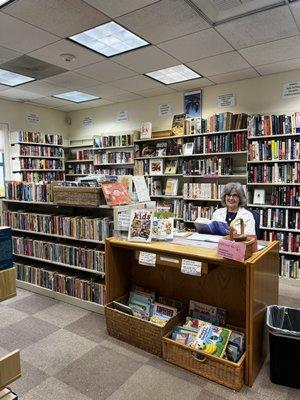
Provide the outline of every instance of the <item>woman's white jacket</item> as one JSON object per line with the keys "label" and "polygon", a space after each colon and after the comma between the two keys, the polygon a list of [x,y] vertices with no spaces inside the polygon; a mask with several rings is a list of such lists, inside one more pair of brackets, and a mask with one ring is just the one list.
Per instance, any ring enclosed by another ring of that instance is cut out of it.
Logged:
{"label": "woman's white jacket", "polygon": [[[255,221],[253,216],[251,212],[242,207],[241,206],[238,210],[236,218],[239,218],[243,219],[245,226],[245,234],[255,234]],[[225,206],[224,208],[220,208],[216,210],[213,214],[212,220],[222,221],[226,221],[227,209]],[[238,233],[240,233],[239,226],[238,224],[236,228]]]}

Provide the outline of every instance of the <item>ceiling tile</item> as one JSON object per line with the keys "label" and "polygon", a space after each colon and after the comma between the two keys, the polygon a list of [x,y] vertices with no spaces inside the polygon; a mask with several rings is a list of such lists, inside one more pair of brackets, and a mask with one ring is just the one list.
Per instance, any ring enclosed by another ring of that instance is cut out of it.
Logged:
{"label": "ceiling tile", "polygon": [[8,15],[4,14],[0,11],[0,45],[8,48],[22,53],[26,53],[34,50],[54,42],[58,40],[59,38],[34,26],[21,21]]}
{"label": "ceiling tile", "polygon": [[138,92],[138,94],[144,97],[152,97],[164,95],[170,94],[175,92],[174,90],[169,87],[163,87],[159,88],[154,88],[141,91]]}
{"label": "ceiling tile", "polygon": [[113,62],[113,61],[108,60],[85,67],[76,70],[77,73],[93,78],[99,81],[104,83],[136,75],[138,75],[133,71]]}
{"label": "ceiling tile", "polygon": [[257,77],[260,75],[252,68],[247,68],[249,69],[245,69],[238,71],[222,74],[215,75],[210,77],[210,80],[218,84],[228,82],[235,81],[252,78]]}
{"label": "ceiling tile", "polygon": [[123,94],[121,95],[108,97],[108,99],[115,103],[129,101],[136,100],[144,98],[143,97],[137,94],[133,93],[129,93],[127,94]]}
{"label": "ceiling tile", "polygon": [[234,49],[213,29],[207,29],[202,31],[189,35],[176,39],[165,42],[158,45],[161,49],[172,55],[183,62],[192,61],[223,53]]}
{"label": "ceiling tile", "polygon": [[243,18],[239,18],[230,22],[216,26],[216,29],[234,48],[239,49],[288,37],[296,35],[298,30],[288,6],[283,6],[262,12],[253,14]]}
{"label": "ceiling tile", "polygon": [[115,86],[125,90],[132,91],[136,92],[162,86],[161,84],[150,78],[143,76],[139,75],[134,77],[129,78],[116,81],[112,82],[113,86]]}
{"label": "ceiling tile", "polygon": [[293,37],[279,40],[272,42],[251,47],[239,50],[240,54],[253,66],[262,65],[275,62],[283,61],[288,59],[292,59],[300,57],[300,35],[298,35]]}
{"label": "ceiling tile", "polygon": [[160,49],[154,46],[149,46],[144,48],[133,51],[113,58],[113,61],[140,73],[143,73],[178,65],[180,62]]}
{"label": "ceiling tile", "polygon": [[99,11],[80,0],[24,0],[20,1],[14,2],[3,9],[4,12],[24,21],[64,38],[85,30],[107,22],[109,18]]}
{"label": "ceiling tile", "polygon": [[98,99],[100,100],[91,101],[83,103],[77,104],[73,104],[69,102],[69,104],[67,105],[61,106],[54,108],[57,110],[68,112],[72,111],[81,110],[98,107],[101,106],[105,105],[112,104],[112,102],[108,100],[104,99]]}
{"label": "ceiling tile", "polygon": [[22,85],[22,90],[41,95],[44,97],[50,96],[63,92],[65,89],[61,87],[55,86],[45,82],[41,81],[33,81],[35,82],[30,82],[27,84]]}
{"label": "ceiling tile", "polygon": [[197,72],[204,76],[210,76],[223,73],[239,70],[250,67],[250,65],[243,59],[239,53],[235,52],[226,53],[196,61],[186,64],[190,67]]}
{"label": "ceiling tile", "polygon": [[175,38],[184,35],[204,29],[209,28],[209,24],[192,8],[185,2],[181,0],[162,0],[149,6],[133,12],[117,19],[122,25],[130,29],[135,33],[142,36],[143,38],[151,43],[157,43]]}
{"label": "ceiling tile", "polygon": [[74,90],[78,90],[94,86],[99,84],[99,82],[84,76],[78,74],[74,72],[65,72],[67,73],[60,74],[46,79],[42,81],[44,81],[51,84]]}
{"label": "ceiling tile", "polygon": [[44,96],[41,96],[43,95],[31,93],[27,91],[22,90],[22,89],[15,88],[11,88],[7,90],[5,90],[0,92],[0,97],[3,98],[19,101],[31,100],[36,99]]}
{"label": "ceiling tile", "polygon": [[[61,40],[57,42],[50,45],[34,51],[29,54],[30,56],[43,61],[48,62],[53,64],[64,68],[68,70],[72,70],[94,63],[98,62],[106,58],[79,45],[75,44],[68,40]],[[64,60],[61,56],[61,54],[70,54],[75,56],[75,60],[68,62]]]}
{"label": "ceiling tile", "polygon": [[90,88],[87,88],[85,91],[90,94],[101,97],[102,98],[108,98],[111,96],[117,96],[122,94],[126,94],[130,93],[124,90],[110,85],[105,84],[101,84]]}
{"label": "ceiling tile", "polygon": [[189,81],[179,83],[170,85],[170,87],[178,91],[193,90],[197,90],[197,89],[213,85],[215,84],[208,79],[206,78],[200,78],[202,79],[197,79]]}
{"label": "ceiling tile", "polygon": [[18,57],[21,56],[21,53],[15,51],[10,49],[5,48],[0,46],[0,64],[4,63],[10,60]]}
{"label": "ceiling tile", "polygon": [[54,108],[65,105],[69,105],[70,103],[67,101],[60,99],[52,97],[44,97],[31,101],[31,103],[34,103],[39,105],[43,105],[49,107]]}
{"label": "ceiling tile", "polygon": [[270,74],[283,72],[292,70],[296,69],[300,69],[300,58],[295,58],[297,59],[288,60],[275,63],[268,64],[259,66],[256,67],[256,70],[262,75],[266,75]]}
{"label": "ceiling tile", "polygon": [[300,4],[299,2],[295,2],[289,5],[289,6],[292,12],[297,24],[299,29],[300,29]]}
{"label": "ceiling tile", "polygon": [[156,2],[160,0],[128,0],[124,1],[116,0],[86,0],[84,1],[109,16],[113,18],[123,15],[151,4]]}

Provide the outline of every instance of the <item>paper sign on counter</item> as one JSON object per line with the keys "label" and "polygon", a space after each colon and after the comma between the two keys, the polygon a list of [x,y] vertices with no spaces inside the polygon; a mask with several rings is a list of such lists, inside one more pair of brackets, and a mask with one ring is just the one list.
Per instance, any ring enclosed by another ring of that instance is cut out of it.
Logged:
{"label": "paper sign on counter", "polygon": [[201,276],[202,268],[202,262],[188,259],[182,259],[181,272],[186,274],[198,276]]}
{"label": "paper sign on counter", "polygon": [[144,265],[148,266],[155,267],[156,263],[156,254],[154,253],[152,253],[140,251],[139,256],[139,263],[140,265]]}

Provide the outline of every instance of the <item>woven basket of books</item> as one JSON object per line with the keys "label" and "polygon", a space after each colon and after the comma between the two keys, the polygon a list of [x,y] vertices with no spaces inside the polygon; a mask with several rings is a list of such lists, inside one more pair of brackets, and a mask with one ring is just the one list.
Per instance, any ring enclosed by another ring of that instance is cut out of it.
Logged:
{"label": "woven basket of books", "polygon": [[209,354],[203,353],[183,344],[177,342],[171,339],[171,333],[169,332],[163,339],[163,359],[171,363],[197,374],[235,390],[240,390],[244,383],[245,354],[243,354],[239,361],[235,363]]}
{"label": "woven basket of books", "polygon": [[[162,357],[162,338],[177,324],[184,318],[185,310],[180,311],[166,323],[166,325],[162,327],[152,322],[141,319],[118,310],[114,309],[113,303],[110,303],[105,306],[105,315],[107,328],[109,335],[156,355]],[[129,296],[125,295],[118,299],[116,301],[126,304]]]}
{"label": "woven basket of books", "polygon": [[72,205],[96,207],[100,205],[106,204],[103,194],[102,189],[98,187],[75,187],[53,186],[53,199],[54,203],[62,205]]}

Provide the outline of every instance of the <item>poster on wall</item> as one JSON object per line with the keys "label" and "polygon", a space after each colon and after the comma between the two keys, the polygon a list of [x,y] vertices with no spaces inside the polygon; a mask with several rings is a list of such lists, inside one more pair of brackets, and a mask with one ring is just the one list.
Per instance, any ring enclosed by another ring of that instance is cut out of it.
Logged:
{"label": "poster on wall", "polygon": [[184,114],[185,112],[187,118],[193,118],[197,117],[201,118],[202,112],[202,90],[198,90],[196,91],[188,92],[184,94]]}

